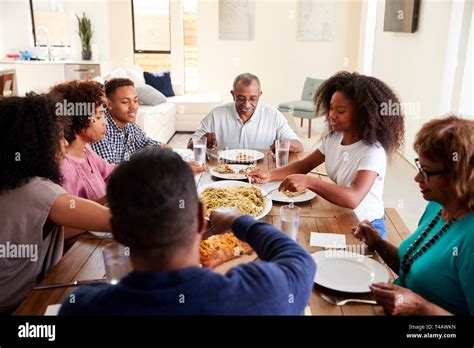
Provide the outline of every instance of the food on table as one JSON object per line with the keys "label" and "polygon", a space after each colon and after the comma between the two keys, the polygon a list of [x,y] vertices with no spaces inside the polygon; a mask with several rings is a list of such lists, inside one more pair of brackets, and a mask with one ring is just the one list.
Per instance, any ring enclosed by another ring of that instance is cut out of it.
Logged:
{"label": "food on table", "polygon": [[221,207],[236,207],[244,214],[250,215],[257,217],[262,214],[264,207],[264,200],[262,196],[262,192],[259,188],[247,186],[235,186],[237,187],[217,188],[207,188],[200,193],[200,196],[206,206],[206,217],[208,217],[214,209]]}
{"label": "food on table", "polygon": [[254,156],[248,154],[243,152],[239,152],[238,154],[237,152],[236,159],[238,161],[250,161],[254,160]]}
{"label": "food on table", "polygon": [[308,189],[305,189],[301,191],[291,191],[287,190],[281,191],[288,197],[293,197],[301,195],[308,191]]}
{"label": "food on table", "polygon": [[240,240],[232,233],[228,232],[223,234],[212,236],[205,240],[202,240],[200,244],[200,261],[203,266],[209,268],[213,268],[225,262],[253,252],[252,248],[246,243]]}
{"label": "food on table", "polygon": [[249,166],[245,168],[239,170],[239,174],[244,174],[248,173],[252,171],[257,167],[255,166]]}
{"label": "food on table", "polygon": [[227,164],[221,164],[216,167],[215,167],[214,171],[221,174],[233,174],[236,172]]}
{"label": "food on table", "polygon": [[[230,165],[226,164],[220,164],[214,168],[214,172],[221,174],[236,174],[236,170],[233,169]],[[250,172],[255,169],[255,166],[248,166],[248,167],[240,169],[237,173],[242,175]]]}

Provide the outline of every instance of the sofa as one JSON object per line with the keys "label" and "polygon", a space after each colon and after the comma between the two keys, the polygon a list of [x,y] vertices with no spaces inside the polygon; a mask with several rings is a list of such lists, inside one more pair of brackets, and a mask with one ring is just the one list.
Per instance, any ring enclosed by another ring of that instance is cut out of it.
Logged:
{"label": "sofa", "polygon": [[[176,132],[193,132],[200,126],[200,122],[209,111],[222,103],[222,94],[218,93],[196,94],[183,94],[183,87],[181,83],[177,82],[173,82],[173,89],[176,96],[166,98],[166,102],[161,103],[157,105],[140,105],[137,114],[137,123],[148,136],[152,139],[166,143],[171,139]],[[114,77],[121,77],[130,78],[137,87],[145,84],[145,80],[143,76],[143,71],[139,66],[134,66],[130,68],[114,70],[103,79],[107,80]]]}

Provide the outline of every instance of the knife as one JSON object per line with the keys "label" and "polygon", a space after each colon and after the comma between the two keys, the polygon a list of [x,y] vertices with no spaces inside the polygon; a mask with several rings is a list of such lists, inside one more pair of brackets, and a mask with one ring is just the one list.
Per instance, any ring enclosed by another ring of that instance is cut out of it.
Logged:
{"label": "knife", "polygon": [[66,287],[83,285],[87,285],[101,283],[105,283],[107,279],[103,278],[101,279],[87,280],[83,280],[65,283],[48,284],[35,286],[33,289],[35,290],[48,289],[62,287]]}

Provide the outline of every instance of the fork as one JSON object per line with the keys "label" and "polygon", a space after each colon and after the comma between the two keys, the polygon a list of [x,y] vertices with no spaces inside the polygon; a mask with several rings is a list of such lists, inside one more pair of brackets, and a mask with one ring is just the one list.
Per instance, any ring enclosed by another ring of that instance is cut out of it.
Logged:
{"label": "fork", "polygon": [[262,198],[266,198],[267,197],[272,193],[273,193],[273,192],[278,190],[278,188],[274,188],[276,189],[273,189],[266,193],[266,194],[262,196]]}
{"label": "fork", "polygon": [[341,306],[342,306],[350,302],[352,302],[368,304],[376,305],[378,303],[374,300],[370,300],[354,299],[347,299],[339,301],[337,301],[334,299],[326,295],[321,293],[320,295],[322,299],[334,305]]}

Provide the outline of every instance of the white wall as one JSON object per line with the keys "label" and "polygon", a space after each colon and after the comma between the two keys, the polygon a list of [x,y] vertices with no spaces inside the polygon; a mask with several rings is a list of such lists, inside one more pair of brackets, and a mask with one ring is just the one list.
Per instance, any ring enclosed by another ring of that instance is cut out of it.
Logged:
{"label": "white wall", "polygon": [[463,73],[464,77],[462,85],[461,94],[460,100],[459,111],[464,117],[474,119],[474,90],[473,86],[474,82],[474,6],[471,13],[471,20],[468,38],[468,43],[466,55],[466,62]]}
{"label": "white wall", "polygon": [[133,44],[132,21],[131,0],[108,0],[108,11],[107,13],[109,25],[108,32],[108,39],[110,50],[110,63],[112,69],[129,66],[133,65]]}
{"label": "white wall", "polygon": [[439,116],[440,102],[444,88],[443,83],[443,78],[446,66],[446,55],[448,44],[448,35],[450,27],[452,5],[452,1],[440,1],[426,0],[421,2],[419,14],[418,30],[414,33],[403,33],[383,32],[383,22],[385,6],[385,1],[379,1],[378,5],[373,72],[373,76],[381,79],[391,86],[398,92],[402,102],[409,103],[412,112],[406,115],[406,144],[404,154],[407,159],[411,161],[416,155],[412,147],[416,133],[426,121]]}
{"label": "white wall", "polygon": [[0,33],[2,40],[0,55],[4,56],[6,52],[10,50],[17,51],[26,49],[31,50],[33,47],[32,25],[31,21],[29,1],[27,0],[1,0],[0,23]]}
{"label": "white wall", "polygon": [[[359,40],[358,36],[360,20],[360,1],[336,1],[335,38],[330,42],[305,42],[297,41],[296,36],[298,2],[293,0],[256,0],[255,17],[255,31],[254,40],[248,41],[218,40],[218,0],[198,0],[198,26],[199,92],[223,92],[227,101],[232,99],[229,92],[236,75],[243,72],[254,72],[261,80],[263,93],[262,101],[275,106],[282,102],[300,98],[305,76],[326,78],[340,70],[355,70],[357,66]],[[349,65],[344,66],[345,60]]]}

